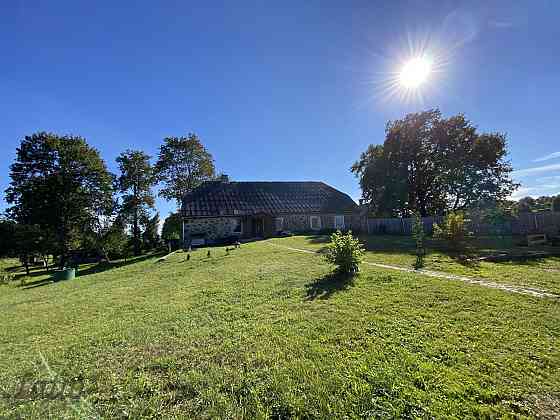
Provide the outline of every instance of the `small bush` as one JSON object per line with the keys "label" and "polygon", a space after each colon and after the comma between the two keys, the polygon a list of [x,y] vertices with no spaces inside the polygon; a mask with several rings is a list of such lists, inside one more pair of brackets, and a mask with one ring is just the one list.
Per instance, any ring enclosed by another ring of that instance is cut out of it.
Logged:
{"label": "small bush", "polygon": [[337,271],[342,274],[353,274],[357,273],[364,253],[364,250],[358,239],[354,238],[351,231],[344,233],[337,231],[330,236],[331,243],[328,243],[326,252],[324,256],[325,260],[337,266]]}
{"label": "small bush", "polygon": [[463,213],[459,212],[451,213],[445,216],[443,223],[434,225],[434,237],[446,241],[450,248],[456,251],[462,251],[466,249],[468,244],[468,240],[472,234],[467,229],[467,221]]}

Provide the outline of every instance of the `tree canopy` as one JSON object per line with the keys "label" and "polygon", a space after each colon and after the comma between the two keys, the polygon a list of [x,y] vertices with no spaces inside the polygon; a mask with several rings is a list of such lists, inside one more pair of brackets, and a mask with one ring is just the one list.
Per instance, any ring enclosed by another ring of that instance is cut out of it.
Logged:
{"label": "tree canopy", "polygon": [[438,109],[406,115],[402,120],[389,121],[386,127],[386,136],[383,145],[370,145],[350,169],[360,180],[363,198],[374,214],[389,216],[409,216],[417,211],[423,216],[441,214],[468,208],[481,201],[498,201],[506,199],[518,186],[509,178],[513,168],[507,160],[507,145],[505,133],[478,133],[475,127],[461,114],[444,119]]}
{"label": "tree canopy", "polygon": [[164,184],[159,193],[163,197],[168,200],[175,200],[179,206],[184,195],[198,186],[204,181],[213,179],[215,175],[215,171],[214,162],[212,156],[205,148],[196,134],[191,133],[186,137],[168,137],[164,139],[164,143],[160,148],[160,150],[155,168],[158,180]]}
{"label": "tree canopy", "polygon": [[180,213],[171,213],[165,220],[163,225],[162,232],[162,238],[167,241],[178,240],[181,238],[181,233],[182,226],[181,221],[181,217]]}
{"label": "tree canopy", "polygon": [[17,150],[16,160],[11,166],[11,183],[6,192],[6,201],[12,205],[7,212],[10,218],[21,224],[38,226],[43,232],[53,232],[53,237],[51,253],[61,256],[61,265],[65,264],[69,251],[79,246],[79,242],[84,232],[91,227],[98,215],[111,213],[113,206],[113,178],[107,169],[97,150],[88,145],[84,138],[71,136],[64,136],[43,132],[39,132],[23,139]]}
{"label": "tree canopy", "polygon": [[550,211],[560,212],[560,195],[555,196],[541,196],[537,198],[530,197],[530,196],[522,198],[517,202],[517,211],[520,213],[543,212]]}
{"label": "tree canopy", "polygon": [[119,155],[116,160],[119,166],[120,175],[117,181],[118,189],[122,196],[122,204],[120,209],[121,217],[132,224],[132,228],[134,244],[134,255],[140,255],[141,249],[141,232],[140,225],[144,220],[144,225],[149,219],[149,210],[154,208],[155,201],[152,191],[152,187],[155,182],[154,172],[150,160],[150,156],[141,151],[131,150],[127,150]]}
{"label": "tree canopy", "polygon": [[153,216],[145,221],[145,227],[144,231],[142,235],[143,244],[146,249],[153,249],[157,248],[160,244],[160,239],[159,230],[160,220],[159,213],[157,213]]}

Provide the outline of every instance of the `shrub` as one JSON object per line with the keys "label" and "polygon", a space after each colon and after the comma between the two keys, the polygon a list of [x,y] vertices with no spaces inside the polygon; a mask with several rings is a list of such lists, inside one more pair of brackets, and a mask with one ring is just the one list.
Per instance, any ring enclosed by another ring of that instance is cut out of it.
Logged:
{"label": "shrub", "polygon": [[442,223],[438,225],[434,225],[434,237],[446,241],[451,249],[458,251],[465,250],[467,246],[467,241],[471,234],[467,229],[467,220],[462,212],[457,212],[455,213],[450,213],[446,215]]}
{"label": "shrub", "polygon": [[351,231],[344,233],[337,231],[330,236],[331,242],[327,245],[327,249],[324,256],[325,260],[337,266],[337,271],[342,274],[356,274],[359,270],[359,265],[364,254],[364,250],[358,239],[353,237]]}

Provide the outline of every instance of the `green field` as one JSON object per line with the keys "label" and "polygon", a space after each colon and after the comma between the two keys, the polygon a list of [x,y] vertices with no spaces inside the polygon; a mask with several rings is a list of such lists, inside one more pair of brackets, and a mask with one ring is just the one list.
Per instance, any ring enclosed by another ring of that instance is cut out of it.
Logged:
{"label": "green field", "polygon": [[[426,239],[427,253],[425,260],[425,269],[434,270],[480,278],[507,284],[536,288],[560,294],[560,257],[551,257],[521,262],[483,262],[465,264],[444,249],[440,242]],[[365,261],[407,267],[412,267],[416,258],[415,243],[411,237],[399,236],[377,236],[373,235],[361,238],[367,250]],[[524,247],[516,246],[517,240],[511,237],[497,238],[488,237],[476,240],[473,244],[475,256],[481,256],[503,252],[514,253],[525,253],[529,251],[546,251],[560,253],[559,247]],[[279,243],[290,247],[320,251],[329,240],[328,236],[295,236],[290,238],[274,239]]]}
{"label": "green field", "polygon": [[[38,271],[21,288],[20,283],[0,286],[0,308],[3,323],[0,335],[0,382],[4,390],[0,405],[0,417],[53,418],[218,418],[499,417],[556,417],[560,415],[560,301],[543,299],[408,273],[382,270],[366,265],[352,283],[331,276],[332,268],[318,256],[281,249],[269,243],[321,247],[320,238],[296,237],[246,244],[226,255],[224,248],[212,248],[210,259],[203,250],[193,252],[188,262],[184,252],[175,253],[164,262],[156,262],[156,257],[137,260],[116,267],[88,266],[75,281],[51,283]],[[10,397],[23,377],[30,380],[54,378],[65,382],[83,384],[80,400],[36,400]],[[368,252],[367,259],[393,264],[409,264],[410,254],[402,251]],[[558,288],[558,277],[546,281],[547,271],[526,282],[553,284],[549,289]],[[513,268],[500,265],[499,269],[514,278]],[[430,268],[445,256],[429,256]],[[445,260],[437,268],[444,270],[456,264]],[[529,273],[534,267],[514,267]],[[559,261],[551,259],[551,267],[558,267]]]}

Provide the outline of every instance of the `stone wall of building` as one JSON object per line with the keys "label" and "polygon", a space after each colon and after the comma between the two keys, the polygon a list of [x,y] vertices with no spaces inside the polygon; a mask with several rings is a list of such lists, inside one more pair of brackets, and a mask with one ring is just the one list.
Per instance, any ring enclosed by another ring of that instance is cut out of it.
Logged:
{"label": "stone wall of building", "polygon": [[202,234],[206,235],[206,239],[211,240],[228,237],[234,235],[234,230],[237,225],[237,218],[220,217],[218,218],[207,218],[187,219],[185,222],[185,228],[189,235],[198,235]]}
{"label": "stone wall of building", "polygon": [[[331,214],[304,214],[286,215],[278,216],[283,218],[283,230],[294,232],[306,232],[311,230],[311,216],[319,216],[321,221],[321,230],[335,229],[335,213]],[[350,229],[356,232],[361,231],[362,219],[359,214],[344,214],[344,225],[346,230]]]}
{"label": "stone wall of building", "polygon": [[[187,219],[185,222],[185,228],[188,235],[205,235],[206,239],[210,241],[222,238],[230,237],[237,234],[233,231],[241,218],[233,217],[217,217],[215,218],[205,218]],[[289,231],[296,233],[301,232],[311,232],[311,217],[318,216],[322,222],[319,231],[326,230],[333,230],[335,227],[335,214],[291,214],[277,216],[283,218],[282,230]],[[362,221],[360,215],[356,214],[349,215],[345,213],[344,218],[345,231],[350,229],[359,233]],[[249,228],[244,221],[243,226],[244,231]],[[272,219],[273,225],[275,227],[275,218]],[[243,237],[247,236],[245,231]]]}
{"label": "stone wall of building", "polygon": [[310,229],[310,222],[309,215],[299,214],[293,215],[284,215],[280,216],[283,220],[283,230],[294,232],[301,231],[306,231]]}

